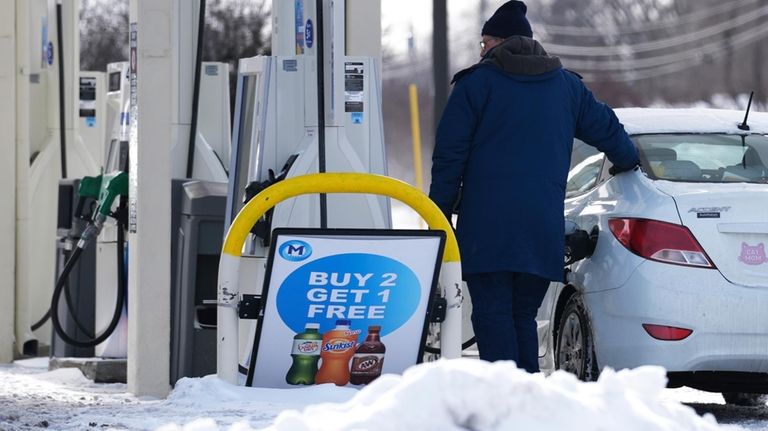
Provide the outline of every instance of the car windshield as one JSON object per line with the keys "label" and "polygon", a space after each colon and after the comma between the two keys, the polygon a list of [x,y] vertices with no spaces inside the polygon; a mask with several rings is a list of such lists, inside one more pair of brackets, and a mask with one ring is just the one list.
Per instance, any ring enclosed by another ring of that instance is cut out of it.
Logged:
{"label": "car windshield", "polygon": [[768,183],[768,169],[765,164],[768,160],[768,137],[761,135],[689,134],[660,134],[656,135],[633,135],[645,172],[653,179],[657,179],[684,182],[699,182],[722,183],[735,182]]}

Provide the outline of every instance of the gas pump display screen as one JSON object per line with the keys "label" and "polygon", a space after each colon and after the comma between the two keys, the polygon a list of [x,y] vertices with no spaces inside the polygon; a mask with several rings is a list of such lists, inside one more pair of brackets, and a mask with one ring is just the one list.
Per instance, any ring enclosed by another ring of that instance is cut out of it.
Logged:
{"label": "gas pump display screen", "polygon": [[96,78],[90,77],[79,77],[79,117],[96,117],[96,87],[97,83]]}
{"label": "gas pump display screen", "polygon": [[248,386],[287,388],[326,383],[357,386],[369,383],[384,373],[400,373],[420,362],[427,333],[428,313],[435,291],[445,240],[444,231],[300,229],[275,229],[263,290],[261,315],[256,332],[247,381]]}
{"label": "gas pump display screen", "polygon": [[364,112],[364,91],[365,85],[364,64],[359,62],[345,62],[345,112],[360,113]]}
{"label": "gas pump display screen", "polygon": [[119,72],[113,72],[109,74],[109,83],[108,90],[109,92],[113,92],[120,91],[121,85],[121,72],[117,71]]}

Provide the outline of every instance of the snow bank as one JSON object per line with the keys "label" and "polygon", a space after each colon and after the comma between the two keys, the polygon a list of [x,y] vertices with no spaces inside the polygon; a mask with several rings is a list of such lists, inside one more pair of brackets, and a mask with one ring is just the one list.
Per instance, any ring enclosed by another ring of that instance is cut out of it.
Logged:
{"label": "snow bank", "polygon": [[63,368],[36,375],[36,379],[47,383],[70,387],[85,387],[90,386],[94,383],[85,377],[79,369],[73,368]]}
{"label": "snow bank", "polygon": [[236,409],[252,406],[256,402],[262,403],[267,402],[276,405],[294,405],[298,408],[310,403],[326,402],[337,403],[345,402],[351,399],[359,391],[353,388],[339,388],[332,385],[323,385],[292,389],[272,389],[235,386],[218,379],[214,374],[201,378],[183,378],[176,383],[175,388],[165,402],[169,407],[193,411],[195,407],[208,408],[213,405],[224,406],[228,409]]}
{"label": "snow bank", "polygon": [[657,367],[645,367],[630,371],[604,371],[597,383],[582,383],[569,373],[557,372],[546,379],[542,374],[529,375],[509,362],[490,363],[468,359],[462,359],[422,365],[408,370],[402,377],[390,375],[378,380],[345,404],[310,406],[302,412],[285,412],[279,416],[270,430],[281,431],[340,430],[479,430],[618,430],[629,431],[664,430],[721,430],[712,416],[700,417],[691,408],[675,403],[661,403],[660,396],[666,384],[665,370]]}
{"label": "snow bank", "polygon": [[[674,431],[740,429],[736,427],[720,427],[711,415],[700,417],[689,407],[663,399],[662,395],[666,382],[665,371],[657,366],[617,372],[605,370],[597,383],[582,383],[566,372],[557,372],[548,377],[541,374],[532,375],[518,369],[510,362],[489,363],[471,359],[459,359],[419,365],[408,370],[403,376],[385,375],[358,392],[346,402],[310,405],[302,410],[284,410],[266,430],[273,431],[432,430],[568,430],[572,431],[611,430],[633,431],[664,430]],[[348,394],[342,389],[327,385],[304,389],[283,391],[234,388],[213,379],[186,382],[170,397],[184,399],[197,398],[186,391],[211,391],[211,397],[231,396],[236,400],[275,398],[275,402],[284,402],[287,398],[299,401],[309,396],[321,395],[342,398]],[[161,431],[210,431],[219,429],[212,419],[202,419],[183,426],[167,426]],[[252,431],[245,421],[229,427],[230,431]]]}

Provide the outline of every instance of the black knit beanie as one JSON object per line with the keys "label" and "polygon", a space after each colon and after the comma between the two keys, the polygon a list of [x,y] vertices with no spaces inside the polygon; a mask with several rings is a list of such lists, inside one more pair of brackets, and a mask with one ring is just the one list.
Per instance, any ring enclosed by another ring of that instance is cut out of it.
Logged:
{"label": "black knit beanie", "polygon": [[481,35],[497,37],[504,39],[516,35],[532,38],[532,32],[531,27],[526,17],[527,7],[522,1],[513,0],[507,2],[499,8],[483,26]]}

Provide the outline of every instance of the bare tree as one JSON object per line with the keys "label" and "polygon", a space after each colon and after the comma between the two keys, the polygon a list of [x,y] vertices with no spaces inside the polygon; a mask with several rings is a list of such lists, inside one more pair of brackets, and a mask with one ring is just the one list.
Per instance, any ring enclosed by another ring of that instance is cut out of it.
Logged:
{"label": "bare tree", "polygon": [[[230,69],[230,88],[231,104],[235,102],[237,59],[270,53],[269,38],[263,33],[270,15],[265,5],[267,0],[203,0],[208,1],[207,5],[203,60],[229,63]],[[128,60],[128,36],[129,0],[81,0],[80,19],[80,37],[81,45],[80,66],[82,70],[105,71],[108,63]]]}
{"label": "bare tree", "polygon": [[[208,0],[205,35],[204,60],[227,62],[234,70],[237,59],[269,53],[269,40],[263,34],[269,15],[265,6],[266,0]],[[80,16],[81,70],[105,70],[108,63],[126,60],[128,55],[129,0],[81,0]]]}
{"label": "bare tree", "polygon": [[105,71],[108,63],[128,60],[128,34],[129,4],[128,0],[113,0],[109,2],[98,0],[81,0],[80,15],[80,70],[99,71]]}
{"label": "bare tree", "polygon": [[234,68],[238,59],[264,54],[270,54],[269,38],[265,37],[264,32],[269,15],[266,5],[266,0],[208,0],[206,23],[204,53],[205,60],[227,62]]}

